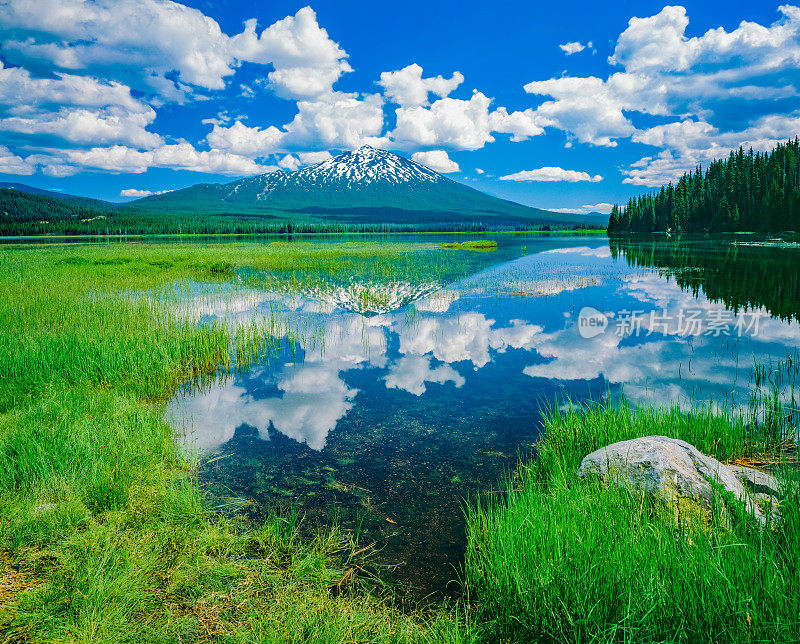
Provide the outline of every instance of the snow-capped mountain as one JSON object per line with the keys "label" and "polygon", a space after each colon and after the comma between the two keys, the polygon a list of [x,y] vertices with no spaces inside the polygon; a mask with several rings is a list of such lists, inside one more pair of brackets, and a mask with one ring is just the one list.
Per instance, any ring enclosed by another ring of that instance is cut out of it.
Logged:
{"label": "snow-capped mountain", "polygon": [[383,182],[394,184],[421,182],[437,183],[445,179],[443,176],[420,164],[392,153],[367,146],[363,146],[356,151],[342,154],[298,172],[322,183],[329,183],[343,181],[349,186]]}
{"label": "snow-capped mountain", "polygon": [[222,199],[233,202],[252,201],[284,208],[288,202],[297,207],[322,206],[314,196],[319,195],[327,202],[331,200],[368,201],[365,205],[372,206],[391,197],[387,192],[427,191],[430,187],[444,182],[455,183],[424,166],[387,151],[375,149],[369,146],[364,146],[355,151],[342,154],[317,164],[292,172],[282,170],[245,179],[223,186]]}
{"label": "snow-capped mountain", "polygon": [[404,184],[423,183],[436,183],[447,180],[443,176],[413,161],[387,151],[375,149],[369,146],[364,146],[355,151],[342,154],[322,162],[294,172],[281,171],[243,180],[232,184],[234,191],[252,185],[264,185],[267,191],[272,186],[293,184],[300,186],[324,186],[357,190],[376,185],[397,186]]}
{"label": "snow-capped mountain", "polygon": [[507,223],[528,225],[559,224],[576,221],[576,216],[552,213],[497,198],[445,177],[424,166],[395,153],[364,146],[354,151],[344,153],[320,163],[293,172],[281,170],[224,184],[202,184],[132,202],[135,206],[157,211],[212,212],[271,215],[276,218],[297,218],[300,214],[310,218],[347,223],[396,223],[418,225],[480,221],[488,224]]}

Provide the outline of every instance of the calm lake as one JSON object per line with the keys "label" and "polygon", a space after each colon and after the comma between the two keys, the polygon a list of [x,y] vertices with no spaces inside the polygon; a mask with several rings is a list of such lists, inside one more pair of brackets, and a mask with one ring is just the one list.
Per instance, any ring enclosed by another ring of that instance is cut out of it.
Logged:
{"label": "calm lake", "polygon": [[201,455],[200,480],[220,508],[247,500],[246,512],[255,518],[296,510],[308,531],[335,522],[356,531],[363,546],[375,542],[375,561],[418,592],[447,592],[447,582],[457,577],[465,543],[463,509],[467,499],[498,490],[521,456],[531,455],[542,428],[542,415],[549,408],[607,398],[645,405],[712,406],[744,410],[761,396],[778,395],[796,419],[795,379],[800,345],[800,247],[776,241],[610,242],[603,237],[546,237],[500,236],[494,252],[434,251],[470,254],[468,273],[451,280],[350,283],[298,290],[241,288],[242,275],[218,286],[219,302],[193,301],[193,288],[186,289],[185,299],[201,324],[221,317],[241,325],[257,317],[281,315],[294,331],[280,334],[267,358],[247,369],[221,373],[209,382],[187,384],[170,404],[170,416],[184,428],[187,446]]}

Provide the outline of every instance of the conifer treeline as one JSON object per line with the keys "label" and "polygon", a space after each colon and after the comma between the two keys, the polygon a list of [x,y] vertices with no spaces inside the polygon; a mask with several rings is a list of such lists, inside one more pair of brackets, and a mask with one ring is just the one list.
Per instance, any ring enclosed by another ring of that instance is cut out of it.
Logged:
{"label": "conifer treeline", "polygon": [[[458,232],[475,232],[497,230],[550,230],[552,226],[543,223],[529,224],[519,221],[458,221],[458,213],[453,213],[451,222],[438,220],[438,215],[432,214],[429,220],[404,221],[394,214],[383,214],[383,220],[370,221],[367,216],[361,216],[362,221],[342,221],[332,218],[326,221],[321,214],[314,220],[309,215],[294,213],[154,213],[124,205],[118,205],[76,197],[62,198],[33,194],[11,189],[0,189],[0,236],[51,235],[92,235],[111,236],[140,235],[171,235],[339,233]],[[589,226],[579,223],[556,225],[560,229],[583,230]]]}
{"label": "conifer treeline", "polygon": [[608,234],[664,232],[725,232],[746,231],[767,232],[800,231],[800,141],[795,138],[767,153],[746,152],[741,148],[726,159],[714,161],[704,174],[699,166],[694,172],[686,173],[674,186],[670,184],[657,192],[630,199],[624,208],[613,207],[608,228]]}

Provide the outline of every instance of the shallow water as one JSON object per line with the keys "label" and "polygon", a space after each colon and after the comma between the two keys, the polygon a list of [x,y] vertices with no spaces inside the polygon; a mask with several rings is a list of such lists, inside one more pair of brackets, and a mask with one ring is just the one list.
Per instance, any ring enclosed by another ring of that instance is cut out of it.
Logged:
{"label": "shallow water", "polygon": [[[474,494],[490,494],[520,457],[534,450],[544,408],[624,395],[635,404],[746,406],[753,393],[752,370],[755,362],[778,364],[800,348],[797,293],[790,288],[780,296],[765,292],[771,279],[788,285],[800,259],[797,249],[740,248],[729,244],[615,244],[599,238],[546,238],[504,237],[497,252],[481,256],[482,269],[452,283],[351,284],[341,288],[288,292],[249,290],[224,307],[197,307],[200,320],[222,317],[240,322],[275,311],[314,333],[283,337],[268,358],[243,373],[226,373],[201,387],[187,385],[170,405],[170,415],[185,425],[187,445],[205,455],[200,477],[215,499],[246,498],[254,515],[297,508],[308,529],[334,521],[358,531],[362,544],[376,543],[378,563],[393,567],[395,576],[421,592],[446,590],[447,582],[457,577],[464,546],[463,503]],[[793,379],[779,383],[788,399],[794,398]],[[776,251],[783,254],[775,265],[788,274],[773,276]]]}

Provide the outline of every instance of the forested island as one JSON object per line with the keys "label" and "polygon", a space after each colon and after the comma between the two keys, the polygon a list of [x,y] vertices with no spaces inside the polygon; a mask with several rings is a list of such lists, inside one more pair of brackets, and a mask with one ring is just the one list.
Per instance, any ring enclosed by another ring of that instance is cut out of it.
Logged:
{"label": "forested island", "polygon": [[800,140],[795,138],[767,153],[739,150],[731,153],[727,159],[712,162],[705,172],[699,167],[693,172],[687,173],[674,185],[662,186],[659,191],[630,199],[624,209],[615,205],[610,216],[608,234],[667,232],[734,232],[745,231],[773,233],[800,230]]}

